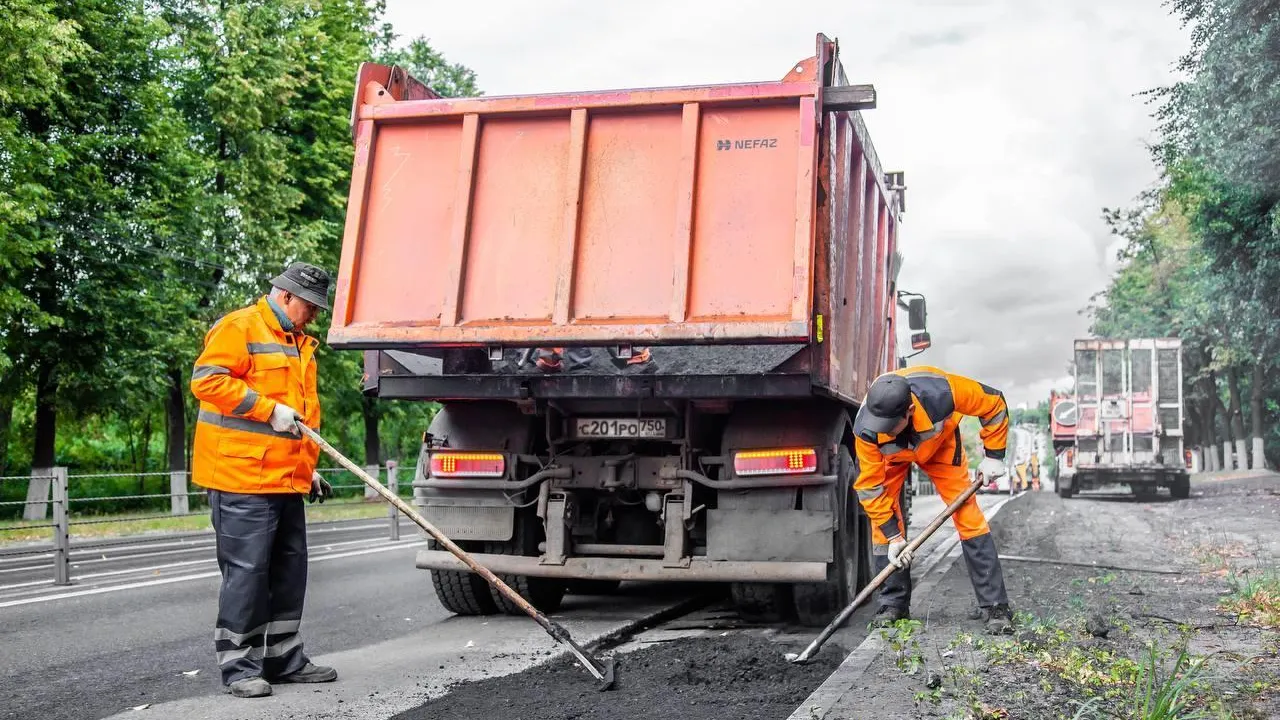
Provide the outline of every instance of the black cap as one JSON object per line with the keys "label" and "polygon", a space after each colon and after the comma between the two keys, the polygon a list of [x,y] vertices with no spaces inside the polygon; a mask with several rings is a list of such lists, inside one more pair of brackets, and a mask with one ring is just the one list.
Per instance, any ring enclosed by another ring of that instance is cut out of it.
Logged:
{"label": "black cap", "polygon": [[911,403],[911,392],[907,381],[901,375],[887,374],[879,377],[869,389],[864,402],[864,408],[866,415],[863,420],[863,425],[874,432],[891,434],[906,415]]}
{"label": "black cap", "polygon": [[270,280],[273,286],[284,290],[324,310],[330,310],[328,299],[328,292],[330,281],[330,276],[326,271],[314,265],[301,262],[294,262],[281,274]]}

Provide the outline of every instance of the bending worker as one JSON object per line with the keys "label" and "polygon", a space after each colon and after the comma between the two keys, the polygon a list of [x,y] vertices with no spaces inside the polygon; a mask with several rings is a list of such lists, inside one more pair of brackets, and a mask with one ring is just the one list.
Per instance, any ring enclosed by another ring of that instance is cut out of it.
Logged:
{"label": "bending worker", "polygon": [[191,390],[200,403],[193,450],[193,482],[207,489],[222,579],[214,637],[216,657],[223,683],[236,697],[261,697],[271,695],[271,682],[315,683],[336,681],[336,670],[309,662],[299,634],[307,577],[307,545],[303,496],[322,500],[333,491],[315,472],[319,448],[301,439],[296,420],[318,429],[320,420],[315,353],[319,341],[302,332],[321,309],[328,310],[329,274],[314,265],[294,263],[272,280],[273,290],[254,304],[224,316],[210,329],[192,375]]}
{"label": "bending worker", "polygon": [[[870,388],[854,422],[856,454],[860,471],[854,487],[872,526],[874,562],[877,574],[890,564],[903,570],[890,575],[880,590],[880,607],[872,623],[880,627],[908,617],[912,588],[909,567],[912,560],[900,500],[910,465],[915,462],[929,477],[943,500],[949,504],[971,484],[959,426],[962,416],[969,415],[979,418],[985,455],[977,471],[990,481],[1008,472],[1004,461],[1009,424],[1006,402],[1001,392],[978,382],[931,367],[916,366],[881,375]],[[1012,617],[996,546],[976,498],[972,496],[952,516],[987,632],[998,634],[1012,632]]]}

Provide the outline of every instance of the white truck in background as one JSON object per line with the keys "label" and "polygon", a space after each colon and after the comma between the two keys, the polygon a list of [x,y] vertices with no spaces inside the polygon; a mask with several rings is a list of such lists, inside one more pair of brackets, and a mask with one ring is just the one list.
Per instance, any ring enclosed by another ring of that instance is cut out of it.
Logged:
{"label": "white truck in background", "polygon": [[1145,338],[1137,339],[1077,339],[1074,344],[1075,385],[1072,393],[1051,395],[1051,429],[1056,457],[1055,490],[1065,499],[1081,491],[1126,484],[1137,497],[1149,497],[1165,486],[1174,498],[1189,498],[1189,458],[1184,446],[1183,422],[1184,414],[1181,340],[1174,338]]}

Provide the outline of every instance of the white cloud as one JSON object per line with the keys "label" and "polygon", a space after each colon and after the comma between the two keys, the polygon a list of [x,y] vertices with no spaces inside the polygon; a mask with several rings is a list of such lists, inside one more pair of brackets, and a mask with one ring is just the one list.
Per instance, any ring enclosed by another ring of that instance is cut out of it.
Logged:
{"label": "white cloud", "polygon": [[1170,82],[1173,65],[1188,40],[1158,0],[885,0],[866,2],[815,0],[790,7],[762,0],[635,1],[601,2],[491,0],[484,5],[388,0],[388,19],[404,38],[424,35],[450,59],[472,67],[487,95],[767,80],[780,78],[794,62],[812,55],[817,31],[840,40],[842,63],[852,82],[874,82],[879,92],[879,108],[865,115],[885,168],[906,171],[908,212],[903,229],[903,286],[928,295],[934,348],[916,359],[1003,386],[1011,401],[1036,403],[1061,384],[1073,337],[1087,333],[1087,319],[1078,313],[1110,276],[1114,247],[1101,218],[1101,207],[1123,205],[1156,178],[1144,144],[1153,138],[1149,108],[1134,94]]}

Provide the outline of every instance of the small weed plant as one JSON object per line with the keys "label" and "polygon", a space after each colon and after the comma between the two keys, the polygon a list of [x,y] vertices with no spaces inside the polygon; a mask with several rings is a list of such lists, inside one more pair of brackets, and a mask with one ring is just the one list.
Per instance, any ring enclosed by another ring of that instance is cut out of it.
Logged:
{"label": "small weed plant", "polygon": [[1229,575],[1227,579],[1230,590],[1229,594],[1220,600],[1220,607],[1236,616],[1239,622],[1272,629],[1280,629],[1280,575],[1272,569],[1261,573],[1245,573]]}

